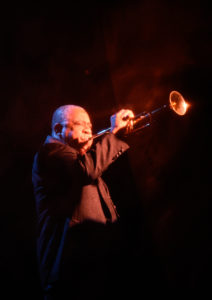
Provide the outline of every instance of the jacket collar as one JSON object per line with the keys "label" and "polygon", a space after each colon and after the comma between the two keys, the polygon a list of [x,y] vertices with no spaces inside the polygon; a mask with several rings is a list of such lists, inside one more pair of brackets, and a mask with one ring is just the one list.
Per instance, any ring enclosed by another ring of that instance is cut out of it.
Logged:
{"label": "jacket collar", "polygon": [[56,143],[64,145],[66,145],[66,144],[58,139],[55,138],[49,135],[46,137],[46,139],[44,143],[45,144],[52,143]]}

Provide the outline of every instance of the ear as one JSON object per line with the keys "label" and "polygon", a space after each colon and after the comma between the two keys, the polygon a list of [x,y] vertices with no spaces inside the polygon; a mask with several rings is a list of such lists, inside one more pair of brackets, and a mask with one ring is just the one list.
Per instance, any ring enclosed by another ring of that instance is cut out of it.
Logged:
{"label": "ear", "polygon": [[57,123],[54,125],[54,131],[56,134],[60,134],[62,131],[63,126],[61,124]]}

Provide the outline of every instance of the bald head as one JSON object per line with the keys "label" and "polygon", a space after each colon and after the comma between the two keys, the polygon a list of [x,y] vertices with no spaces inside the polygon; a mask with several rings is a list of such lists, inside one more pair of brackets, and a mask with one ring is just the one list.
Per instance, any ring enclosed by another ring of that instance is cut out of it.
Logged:
{"label": "bald head", "polygon": [[62,142],[69,145],[78,150],[82,153],[87,151],[91,147],[92,143],[92,125],[88,114],[85,109],[79,106],[75,105],[64,105],[55,110],[53,114],[52,121],[52,136],[58,139]]}
{"label": "bald head", "polygon": [[54,111],[52,118],[52,122],[51,127],[52,125],[52,130],[54,130],[54,126],[57,124],[63,124],[69,122],[73,117],[76,113],[81,111],[86,113],[86,111],[82,107],[75,105],[65,105],[61,106]]}

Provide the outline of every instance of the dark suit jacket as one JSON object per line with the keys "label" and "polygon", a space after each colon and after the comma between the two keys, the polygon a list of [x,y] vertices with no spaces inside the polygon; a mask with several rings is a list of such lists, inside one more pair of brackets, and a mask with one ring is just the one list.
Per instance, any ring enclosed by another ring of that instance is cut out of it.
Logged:
{"label": "dark suit jacket", "polygon": [[94,145],[92,149],[83,156],[79,156],[78,152],[74,149],[58,140],[48,136],[44,144],[35,156],[32,172],[32,178],[36,203],[38,219],[38,237],[37,241],[38,253],[38,262],[40,269],[41,281],[45,289],[48,285],[57,280],[61,264],[67,254],[66,246],[69,242],[69,238],[71,229],[81,224],[88,222],[105,225],[109,223],[115,223],[118,217],[115,206],[112,201],[107,187],[101,176],[104,171],[124,152],[130,147],[125,142],[109,132],[99,141]]}

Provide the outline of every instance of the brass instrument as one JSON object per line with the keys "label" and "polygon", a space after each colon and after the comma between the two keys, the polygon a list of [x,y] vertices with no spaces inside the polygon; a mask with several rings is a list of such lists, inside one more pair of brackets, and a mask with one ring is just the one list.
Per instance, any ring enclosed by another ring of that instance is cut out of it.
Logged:
{"label": "brass instrument", "polygon": [[[146,127],[150,126],[151,123],[154,116],[163,111],[168,109],[169,110],[174,111],[177,115],[182,116],[186,114],[187,109],[188,105],[181,94],[177,91],[172,91],[169,95],[169,103],[162,106],[150,112],[144,112],[137,115],[133,118],[129,119],[128,124],[127,124],[125,133],[127,134],[136,132],[141,130]],[[97,138],[106,133],[111,131],[111,127],[110,127],[100,131],[96,134],[92,136],[92,140],[93,139]]]}

